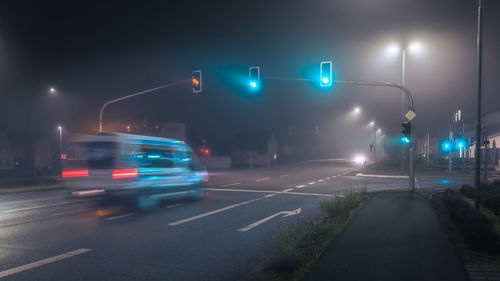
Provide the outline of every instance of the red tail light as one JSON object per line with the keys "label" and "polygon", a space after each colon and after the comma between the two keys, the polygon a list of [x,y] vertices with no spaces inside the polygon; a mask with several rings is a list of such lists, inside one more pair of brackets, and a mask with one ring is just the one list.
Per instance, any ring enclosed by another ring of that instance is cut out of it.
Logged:
{"label": "red tail light", "polygon": [[89,175],[89,171],[87,170],[63,170],[62,172],[62,176],[63,178],[74,177],[85,177]]}
{"label": "red tail light", "polygon": [[138,176],[138,170],[136,169],[117,169],[113,171],[112,178],[115,179],[129,178],[133,178]]}

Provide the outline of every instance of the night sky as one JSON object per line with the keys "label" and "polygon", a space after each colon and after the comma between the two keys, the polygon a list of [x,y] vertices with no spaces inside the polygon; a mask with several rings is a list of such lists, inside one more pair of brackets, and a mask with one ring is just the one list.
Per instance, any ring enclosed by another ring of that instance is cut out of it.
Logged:
{"label": "night sky", "polygon": [[[202,69],[204,73],[204,93],[194,96],[189,83],[110,106],[103,117],[109,122],[151,120],[167,122],[186,122],[195,136],[208,136],[214,142],[222,142],[236,132],[274,130],[292,125],[312,126],[319,124],[324,133],[344,135],[374,119],[387,135],[400,135],[400,92],[396,90],[346,86],[336,86],[329,90],[320,89],[318,83],[265,80],[260,93],[249,93],[247,85],[248,66],[260,65],[264,76],[289,77],[318,79],[320,60],[333,59],[336,79],[344,80],[401,81],[401,57],[388,57],[385,51],[386,46],[394,42],[404,46],[415,40],[422,42],[423,52],[407,56],[407,86],[413,92],[417,110],[416,133],[445,136],[452,113],[460,108],[467,119],[475,115],[477,0],[344,0],[340,1],[110,1],[67,1],[63,2],[3,1],[0,5],[0,131],[37,132],[51,132],[60,123],[70,132],[86,132],[97,129],[99,107],[107,100],[181,79],[189,78],[192,70]],[[484,112],[500,108],[500,31],[500,1],[484,0]],[[358,120],[347,120],[345,116],[357,104],[364,111]],[[57,95],[52,97],[47,94],[49,86],[57,89]]]}

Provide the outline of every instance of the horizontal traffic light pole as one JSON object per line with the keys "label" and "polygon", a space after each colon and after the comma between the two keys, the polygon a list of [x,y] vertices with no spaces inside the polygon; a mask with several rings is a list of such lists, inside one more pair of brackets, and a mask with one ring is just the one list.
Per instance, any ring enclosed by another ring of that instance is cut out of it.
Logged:
{"label": "horizontal traffic light pole", "polygon": [[145,94],[162,89],[172,86],[187,82],[190,82],[191,79],[186,79],[180,80],[173,82],[164,85],[134,93],[132,94],[111,100],[104,103],[100,109],[99,116],[99,132],[102,132],[103,123],[102,121],[102,117],[104,109],[109,105],[113,103],[128,99],[137,96]]}
{"label": "horizontal traffic light pole", "polygon": [[[410,105],[410,110],[415,111],[414,106],[413,98],[411,93],[406,87],[396,83],[390,82],[385,82],[363,81],[352,81],[338,80],[334,80],[333,83],[334,85],[337,84],[354,85],[369,86],[388,87],[397,88],[403,91],[407,97],[409,101]],[[313,79],[303,78],[276,77],[263,77],[264,80],[276,80],[299,81],[310,81],[314,82],[318,80]]]}

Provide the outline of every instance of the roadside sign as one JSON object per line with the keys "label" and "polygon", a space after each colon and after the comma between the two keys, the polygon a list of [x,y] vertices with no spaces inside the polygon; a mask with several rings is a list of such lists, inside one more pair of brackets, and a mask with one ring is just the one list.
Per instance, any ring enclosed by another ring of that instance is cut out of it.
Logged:
{"label": "roadside sign", "polygon": [[412,110],[409,110],[405,116],[407,119],[411,121],[416,115]]}

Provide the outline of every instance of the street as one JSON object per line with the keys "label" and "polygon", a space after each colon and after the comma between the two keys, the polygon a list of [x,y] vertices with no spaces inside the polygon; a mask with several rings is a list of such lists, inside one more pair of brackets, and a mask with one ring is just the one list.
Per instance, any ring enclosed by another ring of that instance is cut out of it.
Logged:
{"label": "street", "polygon": [[[236,280],[240,279],[257,266],[262,257],[269,251],[278,227],[292,224],[304,218],[313,218],[321,215],[319,204],[321,200],[341,195],[350,189],[373,191],[408,189],[408,178],[400,175],[382,174],[370,174],[362,168],[342,160],[317,160],[275,167],[213,172],[206,187],[206,195],[201,201],[171,200],[153,211],[135,212],[119,206],[97,207],[86,201],[76,201],[67,197],[65,190],[14,194],[0,197],[0,261],[0,280]],[[417,172],[417,191],[430,191],[459,186],[468,179],[447,179],[434,175],[421,177]]]}

